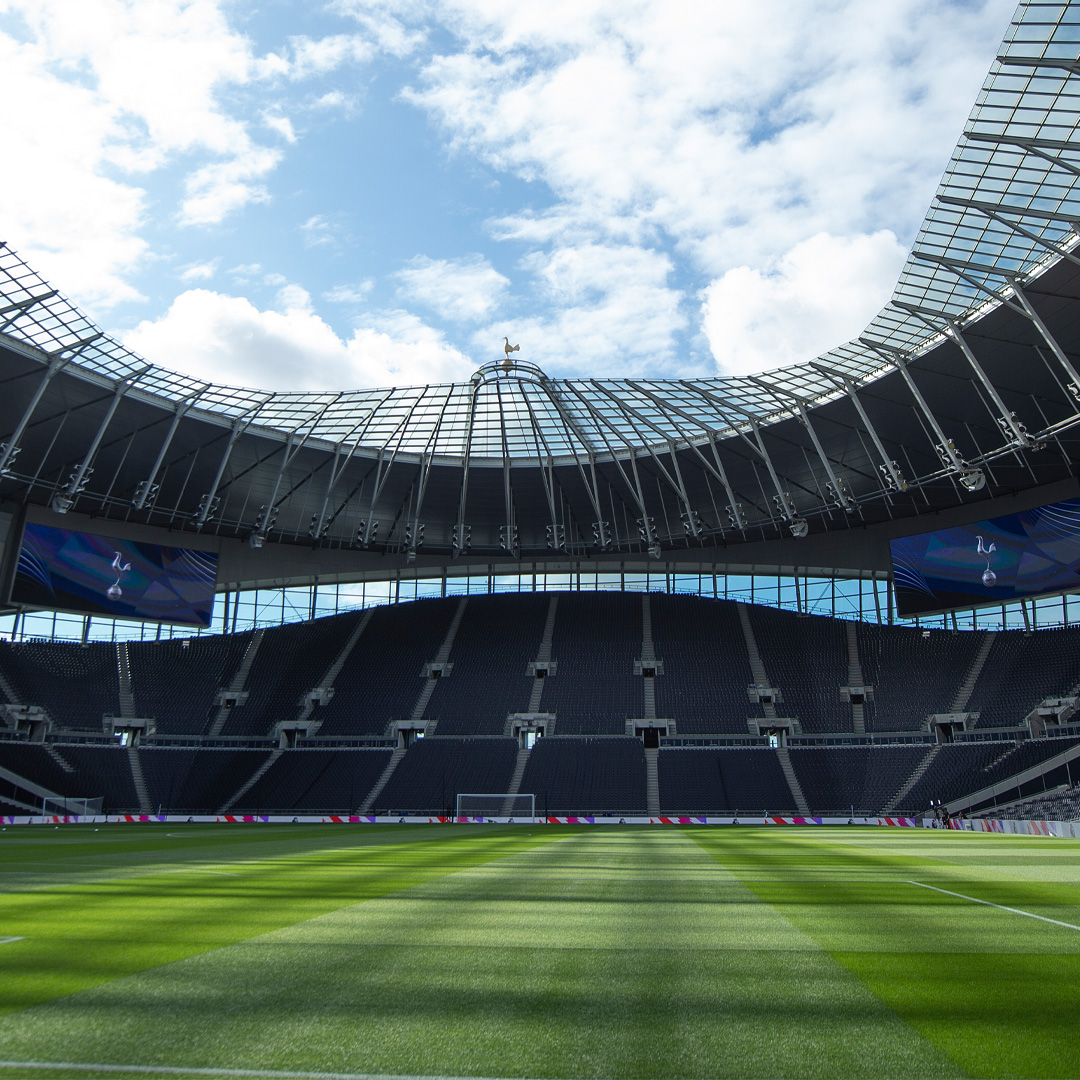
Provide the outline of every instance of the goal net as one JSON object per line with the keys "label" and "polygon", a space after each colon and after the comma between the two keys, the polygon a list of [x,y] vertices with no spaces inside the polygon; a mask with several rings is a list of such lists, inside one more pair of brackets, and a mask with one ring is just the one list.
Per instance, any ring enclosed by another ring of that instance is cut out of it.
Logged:
{"label": "goal net", "polygon": [[456,802],[456,817],[484,817],[531,818],[535,816],[535,798],[533,794],[523,794],[496,793],[492,794],[458,794]]}

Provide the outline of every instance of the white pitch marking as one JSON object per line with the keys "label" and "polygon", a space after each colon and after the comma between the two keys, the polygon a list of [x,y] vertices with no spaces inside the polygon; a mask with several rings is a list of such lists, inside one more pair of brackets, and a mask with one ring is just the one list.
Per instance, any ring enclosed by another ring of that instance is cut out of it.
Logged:
{"label": "white pitch marking", "polygon": [[909,879],[908,883],[920,887],[976,903],[1006,911],[1048,923],[1080,931],[1080,926],[1022,910],[961,894]]}
{"label": "white pitch marking", "polygon": [[293,1071],[260,1069],[134,1065],[71,1062],[16,1061],[0,1061],[0,1069],[16,1069],[65,1070],[89,1072],[106,1072],[136,1074],[147,1076],[158,1074],[184,1076],[262,1078],[269,1080],[485,1080],[485,1078],[462,1078],[435,1076],[420,1076],[312,1071]]}
{"label": "white pitch marking", "polygon": [[0,945],[17,942],[26,939],[22,936],[8,936],[4,937],[0,937]]}

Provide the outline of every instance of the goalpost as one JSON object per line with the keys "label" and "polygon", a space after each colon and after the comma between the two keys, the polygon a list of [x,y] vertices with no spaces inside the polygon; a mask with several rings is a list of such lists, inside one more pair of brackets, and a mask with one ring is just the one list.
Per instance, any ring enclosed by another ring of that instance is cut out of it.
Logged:
{"label": "goalpost", "polygon": [[529,819],[535,817],[535,794],[512,794],[508,793],[478,794],[457,794],[456,805],[456,817],[501,817],[519,819]]}

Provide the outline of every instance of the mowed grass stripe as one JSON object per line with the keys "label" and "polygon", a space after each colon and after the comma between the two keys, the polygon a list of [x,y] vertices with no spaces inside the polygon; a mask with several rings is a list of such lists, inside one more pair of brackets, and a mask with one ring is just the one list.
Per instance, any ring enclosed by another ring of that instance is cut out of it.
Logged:
{"label": "mowed grass stripe", "polygon": [[[432,828],[388,843],[387,830],[350,830],[339,827],[294,827],[282,842],[258,828],[246,830],[225,826],[215,832],[203,830],[185,850],[184,859],[198,858],[198,838],[207,841],[201,850],[218,860],[222,847],[220,833],[229,831],[228,850],[243,856],[241,830],[250,836],[249,858],[229,863],[237,877],[169,872],[163,834],[137,837],[143,857],[153,861],[155,873],[83,881],[85,858],[77,866],[70,861],[71,840],[59,848],[70,883],[0,894],[0,934],[24,939],[0,949],[0,1014],[27,1007],[104,982],[230,944],[339,908],[392,893],[423,881],[552,842],[563,834],[537,829]],[[22,849],[11,848],[0,842],[0,875],[7,865],[21,866]],[[83,834],[82,846],[108,852],[110,841],[101,834]],[[148,827],[131,826],[136,833]]]}
{"label": "mowed grass stripe", "polygon": [[[772,905],[872,989],[878,997],[975,1077],[1059,1077],[1080,1075],[1080,1038],[1075,1003],[1080,995],[1080,936],[1046,922],[1015,918],[1004,906],[1057,915],[1072,923],[1080,914],[1080,843],[1063,839],[1005,838],[991,834],[972,834],[959,844],[931,832],[903,841],[906,854],[894,838],[878,830],[695,830],[689,834],[763,900]],[[994,899],[995,905],[972,905],[910,885],[912,869],[946,889],[973,889]],[[1025,853],[1025,877],[1010,877],[1009,862],[1020,851]],[[1035,875],[1040,851],[1050,865],[1053,880],[1039,881]],[[1060,860],[1072,858],[1070,871],[1063,875]]]}
{"label": "mowed grass stripe", "polygon": [[43,1070],[53,1078],[68,1075],[105,1077],[135,1075],[151,1080],[155,1077],[172,1077],[176,1076],[261,1078],[283,1080],[493,1080],[490,1078],[419,1077],[395,1076],[355,1073],[269,1070],[261,1069],[219,1069],[157,1066],[151,1069],[141,1066],[96,1063],[39,1061],[0,1061],[0,1067],[12,1076],[20,1074],[37,1077]]}
{"label": "mowed grass stripe", "polygon": [[951,1061],[896,1016],[856,978],[677,830],[604,828],[577,832],[549,831],[561,841],[531,848],[217,950],[113,982],[0,1019],[0,1053],[6,1060],[42,1059],[122,1062],[143,1066],[268,1069],[419,1076],[512,1077],[913,1077],[962,1075]]}
{"label": "mowed grass stripe", "polygon": [[1080,926],[1009,906],[995,903],[917,881],[909,881],[909,884],[973,903],[983,905],[1014,914],[1052,924],[1075,931],[1080,931]]}

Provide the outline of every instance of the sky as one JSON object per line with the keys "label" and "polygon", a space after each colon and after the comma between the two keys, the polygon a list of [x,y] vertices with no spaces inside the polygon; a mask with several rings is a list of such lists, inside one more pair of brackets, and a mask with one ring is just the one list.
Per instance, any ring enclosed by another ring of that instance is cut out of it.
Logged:
{"label": "sky", "polygon": [[501,357],[504,336],[551,376],[676,378],[750,373],[805,360],[857,335],[886,302],[1012,14],[1015,0],[658,0],[444,0],[0,0],[0,100],[6,101],[0,191],[0,238],[131,350],[162,366],[215,382],[277,390],[342,389],[464,380],[482,363]]}

